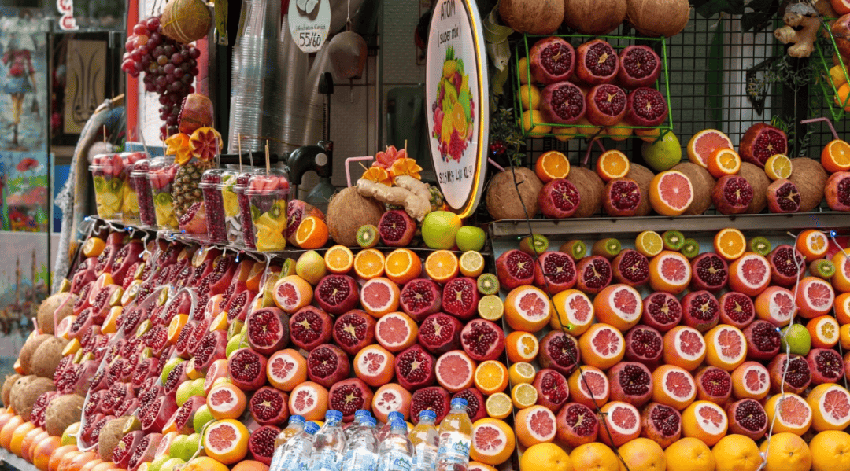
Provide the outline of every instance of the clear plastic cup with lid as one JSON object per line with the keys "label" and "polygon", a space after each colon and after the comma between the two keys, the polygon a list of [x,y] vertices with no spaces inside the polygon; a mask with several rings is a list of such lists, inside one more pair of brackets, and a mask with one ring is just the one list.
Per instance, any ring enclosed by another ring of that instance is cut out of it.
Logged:
{"label": "clear plastic cup with lid", "polygon": [[139,211],[139,218],[142,225],[153,227],[157,225],[151,189],[148,178],[150,169],[151,160],[146,158],[136,162],[130,174],[130,181],[137,194]]}
{"label": "clear plastic cup with lid", "polygon": [[93,178],[95,198],[98,216],[104,219],[121,219],[124,205],[124,194],[127,184],[127,174],[123,160],[119,154],[99,154],[94,157],[89,168]]}
{"label": "clear plastic cup with lid", "polygon": [[262,252],[282,251],[286,246],[285,232],[287,224],[287,205],[290,198],[290,182],[286,170],[274,168],[268,171],[251,175],[244,193],[250,204],[249,208],[255,241],[255,249]]}
{"label": "clear plastic cup with lid", "polygon": [[174,156],[166,156],[153,159],[150,165],[149,179],[157,225],[162,230],[166,229],[175,230],[178,228],[178,220],[173,206],[172,187],[179,166],[176,164]]}
{"label": "clear plastic cup with lid", "polygon": [[141,221],[140,216],[140,205],[138,188],[133,177],[133,173],[138,162],[147,158],[147,154],[143,152],[129,152],[120,154],[124,166],[126,177],[122,215],[122,219],[125,224],[139,225]]}
{"label": "clear plastic cup with lid", "polygon": [[234,214],[238,211],[238,203],[235,193],[230,193],[226,198],[224,190],[230,180],[234,180],[237,172],[232,170],[216,168],[205,171],[198,186],[202,191],[206,212],[207,235],[211,243],[228,243],[226,216],[228,212]]}

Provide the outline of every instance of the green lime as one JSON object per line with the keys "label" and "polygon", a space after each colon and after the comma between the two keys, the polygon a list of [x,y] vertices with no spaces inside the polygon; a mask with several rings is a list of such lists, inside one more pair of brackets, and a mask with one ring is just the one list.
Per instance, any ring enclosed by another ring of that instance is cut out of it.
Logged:
{"label": "green lime", "polygon": [[[200,433],[196,431],[188,436],[187,441],[188,445],[187,446],[187,451],[190,457],[195,455],[200,447],[201,443],[201,437]],[[186,458],[187,462],[190,458]]]}
{"label": "green lime", "polygon": [[461,226],[462,222],[459,216],[455,213],[444,211],[435,211],[428,214],[423,220],[421,229],[423,240],[428,247],[434,249],[450,249],[454,247],[456,243],[456,235]]}
{"label": "green lime", "polygon": [[662,236],[663,241],[665,250],[678,251],[682,248],[685,242],[685,238],[681,231],[675,230],[668,230],[663,233]]}
{"label": "green lime", "polygon": [[149,471],[161,471],[163,464],[167,461],[171,459],[168,455],[165,455],[158,457],[149,463],[147,469]]}
{"label": "green lime", "polygon": [[700,247],[699,243],[695,240],[691,238],[686,238],[681,249],[682,254],[689,259],[692,259],[699,255],[700,251]]}
{"label": "green lime", "polygon": [[178,388],[176,392],[176,402],[179,408],[193,396],[198,396],[205,397],[204,384],[204,377],[189,381],[184,381]]}
{"label": "green lime", "polygon": [[811,335],[807,328],[800,324],[793,324],[782,329],[782,341],[783,343],[781,353],[785,353],[790,347],[790,353],[804,356],[808,354],[811,349]]}
{"label": "green lime", "polygon": [[541,254],[547,250],[549,246],[549,241],[544,235],[534,234],[524,238],[520,241],[519,248],[522,251],[531,255]]}
{"label": "green lime", "polygon": [[[171,458],[166,461],[161,467],[158,471],[173,471],[181,469],[186,463],[183,459],[177,458]],[[151,467],[148,467],[148,470],[151,471]]]}
{"label": "green lime", "polygon": [[228,340],[226,347],[226,357],[229,358],[232,353],[237,350],[241,348],[245,348],[249,347],[246,337],[246,331],[243,329]]}
{"label": "green lime", "polygon": [[457,232],[455,240],[459,250],[464,252],[471,251],[481,251],[485,245],[486,237],[484,230],[476,226],[462,226]]}
{"label": "green lime", "polygon": [[750,239],[750,250],[763,256],[767,256],[772,250],[772,245],[770,241],[764,237],[758,236]]}
{"label": "green lime", "polygon": [[677,164],[682,160],[682,148],[680,142],[673,132],[667,132],[660,140],[651,143],[647,142],[643,143],[641,148],[644,159],[649,166],[657,172],[668,170]]}
{"label": "green lime", "polygon": [[212,414],[207,405],[202,405],[196,412],[193,419],[193,427],[195,431],[200,433],[203,429],[206,424],[214,420]]}
{"label": "green lime", "polygon": [[228,327],[228,332],[227,336],[228,340],[232,339],[236,335],[242,333],[244,326],[245,326],[243,322],[235,318]]}
{"label": "green lime", "polygon": [[173,358],[168,360],[164,366],[160,378],[162,383],[165,383],[168,375],[174,367],[181,363],[186,361],[180,358]]}

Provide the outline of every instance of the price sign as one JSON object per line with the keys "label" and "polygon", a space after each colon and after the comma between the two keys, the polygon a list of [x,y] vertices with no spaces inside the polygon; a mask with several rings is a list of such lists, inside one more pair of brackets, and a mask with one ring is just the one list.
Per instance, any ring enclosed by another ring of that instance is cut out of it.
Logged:
{"label": "price sign", "polygon": [[331,21],[331,8],[329,0],[289,0],[288,21],[290,33],[295,43],[299,49],[306,53],[313,53],[320,50],[328,35]]}
{"label": "price sign", "polygon": [[438,0],[434,9],[427,48],[426,71],[426,93],[430,148],[437,179],[448,206],[462,217],[468,217],[478,205],[483,189],[487,158],[489,127],[489,89],[482,23],[475,0]]}

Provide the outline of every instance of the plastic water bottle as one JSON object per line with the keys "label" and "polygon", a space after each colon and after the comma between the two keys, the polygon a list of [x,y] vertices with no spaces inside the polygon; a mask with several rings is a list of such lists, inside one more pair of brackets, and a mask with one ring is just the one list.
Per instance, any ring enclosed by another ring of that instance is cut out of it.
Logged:
{"label": "plastic water bottle", "polygon": [[407,425],[403,420],[397,418],[390,422],[391,426],[391,430],[389,436],[379,444],[379,464],[378,471],[411,471],[413,450],[411,443],[407,436],[408,432]]}
{"label": "plastic water bottle", "polygon": [[413,471],[433,471],[436,465],[437,459],[438,442],[439,442],[437,429],[434,424],[436,417],[436,412],[427,409],[420,411],[419,422],[410,433],[409,437],[414,450],[414,455],[412,467]]}
{"label": "plastic water bottle", "polygon": [[[346,444],[346,452],[341,463],[340,469],[344,471],[376,471],[378,464],[378,444],[376,435],[374,429],[376,423],[375,419],[370,416],[365,416],[360,418],[360,422],[357,426],[356,432],[352,434],[351,438]],[[359,420],[356,416],[355,421]]]}
{"label": "plastic water bottle", "polygon": [[350,448],[350,442],[360,429],[362,429],[364,420],[371,417],[371,413],[367,410],[357,410],[355,413],[354,420],[351,425],[344,429],[347,447]]}
{"label": "plastic water bottle", "polygon": [[316,435],[314,442],[314,452],[311,460],[313,464],[309,471],[339,471],[341,459],[345,451],[345,435],[340,425],[342,418],[342,412],[335,410],[327,410],[324,424]]}
{"label": "plastic water bottle", "polygon": [[[313,439],[319,428],[317,424],[313,422],[307,422],[304,429],[287,441],[285,445],[277,450],[274,455],[270,467],[270,471],[307,471],[313,449]],[[303,423],[304,418],[300,416],[292,416],[295,417],[300,417]],[[290,426],[292,421],[290,418]]]}
{"label": "plastic water bottle", "polygon": [[401,412],[393,411],[388,414],[387,422],[383,426],[378,433],[378,439],[379,443],[383,442],[389,435],[391,431],[391,424],[394,419],[404,421],[404,416]]}
{"label": "plastic water bottle", "polygon": [[466,471],[468,467],[472,430],[472,424],[467,414],[467,401],[462,398],[454,398],[451,402],[451,411],[442,421],[439,428],[439,440],[437,464],[437,471]]}
{"label": "plastic water bottle", "polygon": [[305,427],[305,420],[303,416],[299,415],[292,415],[289,420],[288,426],[277,435],[275,442],[275,453],[277,454],[287,442],[299,432],[303,431]]}

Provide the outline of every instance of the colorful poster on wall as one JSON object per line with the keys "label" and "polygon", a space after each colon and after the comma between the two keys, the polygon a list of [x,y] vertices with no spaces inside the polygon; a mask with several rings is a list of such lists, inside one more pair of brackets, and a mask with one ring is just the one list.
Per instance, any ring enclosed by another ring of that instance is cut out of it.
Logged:
{"label": "colorful poster on wall", "polygon": [[64,113],[64,133],[69,134],[79,134],[84,126],[95,110],[105,99],[106,76],[106,63],[107,44],[102,41],[73,39],[69,41],[66,60],[67,68]]}
{"label": "colorful poster on wall", "polygon": [[29,18],[23,11],[19,17],[4,17],[0,23],[0,94],[0,130],[0,149],[29,152],[42,150],[46,152],[47,135],[44,114],[48,108],[44,102],[46,95],[46,61],[47,53],[45,21]]}
{"label": "colorful poster on wall", "polygon": [[48,228],[49,217],[48,194],[48,182],[47,157],[45,153],[0,151],[0,198],[2,202],[3,230],[31,232],[46,232]]}

